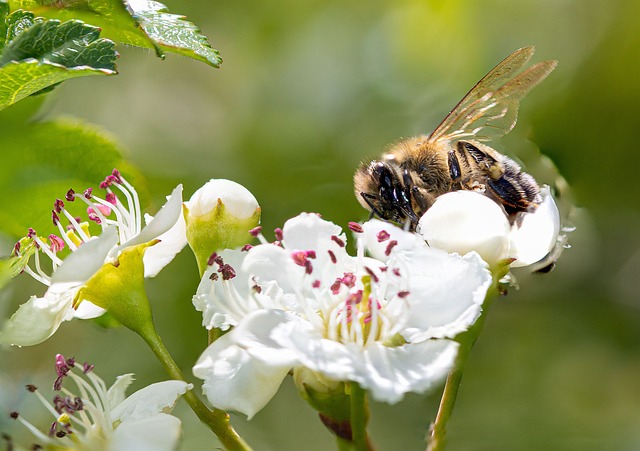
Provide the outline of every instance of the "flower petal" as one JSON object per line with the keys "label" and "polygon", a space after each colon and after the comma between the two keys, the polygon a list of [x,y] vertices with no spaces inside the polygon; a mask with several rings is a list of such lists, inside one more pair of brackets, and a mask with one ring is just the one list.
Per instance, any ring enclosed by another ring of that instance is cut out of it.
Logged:
{"label": "flower petal", "polygon": [[433,338],[453,337],[473,324],[479,315],[487,292],[492,282],[492,276],[484,261],[474,252],[461,256],[423,247],[412,252],[399,254],[389,261],[390,267],[400,267],[401,278],[409,280],[409,296],[402,302],[407,302],[409,309],[404,330],[401,333],[408,342],[415,342]]}
{"label": "flower petal", "polygon": [[65,259],[63,263],[54,273],[52,277],[52,284],[76,284],[81,285],[92,277],[100,268],[104,263],[109,251],[115,247],[118,239],[117,234],[117,229],[114,227],[109,227],[98,237],[80,245],[76,251],[72,253]]}
{"label": "flower petal", "polygon": [[430,340],[419,343],[408,344],[397,347],[388,347],[376,342],[366,347],[358,366],[354,380],[367,389],[375,400],[390,403],[397,403],[407,392],[423,393],[431,389],[442,381],[453,366],[457,353],[458,343],[448,340]]}
{"label": "flower petal", "polygon": [[[360,236],[371,256],[382,261],[387,261],[390,255],[390,251],[396,252],[413,250],[417,247],[424,247],[424,240],[417,234],[406,231],[392,224],[377,219],[373,219],[362,224],[364,233]],[[390,243],[395,242],[397,243],[390,248]]]}
{"label": "flower petal", "polygon": [[214,209],[217,205],[219,200],[223,203],[228,213],[240,219],[247,219],[253,216],[259,205],[254,195],[243,186],[235,182],[224,179],[212,179],[197,190],[185,204],[189,211],[189,214],[197,217],[208,213]]}
{"label": "flower petal", "polygon": [[471,191],[461,190],[440,195],[419,221],[419,231],[429,246],[463,255],[474,250],[487,262],[492,265],[508,257],[510,225],[504,211],[497,203],[482,194]]}
{"label": "flower petal", "polygon": [[109,450],[114,451],[170,451],[176,449],[181,433],[181,421],[177,418],[171,415],[163,414],[157,414],[143,418],[124,421],[116,428],[111,439]]}
{"label": "flower petal", "polygon": [[550,192],[548,187],[546,186],[541,189],[541,193],[543,200],[534,212],[526,213],[522,216],[522,223],[518,226],[517,221],[510,236],[510,249],[509,256],[516,259],[511,266],[516,267],[526,266],[537,262],[543,259],[551,250],[557,242],[560,229],[560,217],[558,209]]}
{"label": "flower petal", "polygon": [[89,319],[96,318],[104,314],[106,311],[105,309],[98,306],[87,300],[83,300],[73,312],[73,317],[80,319]]}
{"label": "flower petal", "polygon": [[178,399],[189,390],[193,388],[193,385],[180,380],[171,380],[152,384],[141,389],[129,396],[112,410],[112,419],[115,421],[124,421],[132,419],[143,419],[158,413],[169,413],[172,409]]}
{"label": "flower petal", "polygon": [[[172,261],[177,254],[187,245],[186,232],[186,224],[183,215],[180,214],[176,223],[167,231],[157,237],[160,242],[153,246],[147,248],[143,257],[144,267],[144,278],[154,277],[168,264]],[[150,223],[154,218],[145,214],[145,222]]]}
{"label": "flower petal", "polygon": [[[143,228],[140,233],[128,241],[122,244],[112,251],[111,256],[115,257],[120,250],[124,248],[141,244],[146,243],[155,239],[171,229],[177,223],[179,218],[182,217],[182,185],[180,184],[172,191],[171,195],[167,197],[167,201],[155,216],[152,221]],[[184,243],[186,245],[186,237]]]}
{"label": "flower petal", "polygon": [[18,346],[30,346],[43,342],[53,334],[70,313],[74,292],[66,292],[52,295],[48,290],[42,298],[33,296],[16,311],[5,323],[3,329],[0,333],[0,343]]}
{"label": "flower petal", "polygon": [[126,389],[132,384],[134,380],[134,376],[131,372],[123,375],[117,376],[116,380],[112,386],[108,390],[109,407],[111,410],[121,403],[126,399]]}
{"label": "flower petal", "polygon": [[291,364],[278,365],[273,362],[269,363],[254,357],[245,349],[237,345],[234,337],[235,329],[211,344],[202,354],[193,368],[193,374],[197,377],[204,380],[203,391],[212,405],[221,409],[240,412],[251,418],[268,403],[278,390],[285,377],[291,368]]}

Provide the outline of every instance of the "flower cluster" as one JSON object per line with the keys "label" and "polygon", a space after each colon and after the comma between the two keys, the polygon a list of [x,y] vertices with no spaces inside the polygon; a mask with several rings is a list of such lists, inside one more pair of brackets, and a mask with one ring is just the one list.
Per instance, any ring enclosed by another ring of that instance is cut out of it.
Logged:
{"label": "flower cluster", "polygon": [[[27,390],[36,395],[52,416],[53,421],[47,431],[43,432],[16,412],[11,412],[11,417],[26,426],[38,442],[34,447],[63,450],[170,450],[175,449],[181,430],[181,423],[179,419],[169,414],[179,397],[192,388],[191,384],[175,380],[152,384],[126,397],[124,392],[134,379],[132,373],[117,377],[115,383],[108,388],[102,379],[93,373],[93,366],[85,363],[81,372],[77,371],[77,362],[72,358],[67,360],[59,353],[56,357],[56,378],[53,389],[58,392],[50,404],[34,385],[27,385]],[[74,382],[80,394],[74,394],[62,385],[68,377]]]}
{"label": "flower cluster", "polygon": [[[41,238],[31,228],[28,235],[17,243],[13,255],[26,257],[24,270],[48,287],[42,297],[32,296],[5,324],[0,334],[0,343],[16,345],[33,345],[44,341],[56,331],[62,322],[75,318],[93,318],[103,314],[105,310],[89,300],[80,298],[82,288],[106,265],[115,265],[124,250],[136,250],[143,260],[145,277],[154,277],[186,244],[182,214],[182,185],[177,186],[155,218],[147,215],[145,219],[147,225],[143,227],[141,209],[136,190],[115,170],[99,185],[105,192],[104,199],[95,195],[90,187],[81,194],[69,189],[65,196],[66,202],[82,202],[87,204],[87,222],[68,213],[64,200],[56,199],[51,220],[60,233],[49,235],[48,239]],[[41,265],[41,257],[51,261],[52,272],[48,275]],[[91,236],[89,222],[100,225],[101,235]],[[66,246],[72,252],[63,260],[58,255]],[[26,263],[33,258],[33,268]]]}
{"label": "flower cluster", "polygon": [[304,378],[306,384],[313,384],[313,379],[332,382],[351,381],[368,390],[375,399],[392,403],[399,401],[406,392],[423,392],[439,382],[452,366],[458,345],[452,338],[469,327],[477,318],[493,278],[486,264],[475,251],[462,256],[431,248],[417,235],[380,221],[370,221],[362,226],[351,224],[357,235],[357,255],[351,257],[346,248],[346,237],[340,228],[314,214],[302,214],[286,222],[282,230],[276,230],[277,242],[218,253],[213,259],[194,297],[194,306],[202,312],[206,328],[233,329],[209,346],[194,367],[194,374],[204,380],[204,391],[215,407],[240,411],[251,417],[268,402],[288,373],[309,370]]}

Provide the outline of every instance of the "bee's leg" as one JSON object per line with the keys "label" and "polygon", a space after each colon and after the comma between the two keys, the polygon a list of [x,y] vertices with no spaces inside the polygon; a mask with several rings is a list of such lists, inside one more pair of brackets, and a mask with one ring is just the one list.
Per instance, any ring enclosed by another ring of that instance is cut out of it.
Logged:
{"label": "bee's leg", "polygon": [[504,172],[499,161],[490,154],[471,143],[466,141],[459,141],[457,144],[457,149],[460,154],[466,158],[467,155],[471,157],[477,165],[481,167],[487,174],[490,178],[495,180],[500,178]]}
{"label": "bee's leg", "polygon": [[459,188],[461,176],[462,176],[462,172],[460,167],[460,163],[453,149],[448,151],[448,162],[449,172],[452,182],[452,186]]}
{"label": "bee's leg", "polygon": [[378,199],[374,196],[370,194],[363,192],[359,193],[363,199],[367,204],[371,210],[371,214],[369,219],[371,219],[374,214],[383,219],[385,219],[381,212],[378,208],[376,208],[372,201],[372,200],[376,200]]}
{"label": "bee's leg", "polygon": [[503,176],[496,180],[487,179],[487,185],[500,202],[504,207],[507,213],[511,215],[521,211],[527,211],[531,203],[526,194],[516,181]]}

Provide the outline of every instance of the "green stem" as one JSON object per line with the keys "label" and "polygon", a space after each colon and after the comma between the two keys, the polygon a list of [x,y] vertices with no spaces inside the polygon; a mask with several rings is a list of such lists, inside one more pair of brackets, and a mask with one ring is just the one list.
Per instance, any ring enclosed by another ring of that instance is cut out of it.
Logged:
{"label": "green stem", "polygon": [[[188,390],[183,397],[200,420],[207,425],[212,432],[218,437],[225,448],[229,450],[247,451],[251,449],[247,443],[239,436],[230,424],[229,417],[225,411],[216,409],[211,410],[196,396],[192,390]],[[179,368],[165,347],[161,339],[153,327],[150,327],[145,330],[138,332],[154,353],[163,366],[165,370],[171,378],[184,381],[184,378]]]}
{"label": "green stem", "polygon": [[499,280],[508,272],[508,265],[494,272],[494,280],[486,295],[481,314],[474,324],[465,332],[459,335],[456,339],[460,344],[454,366],[448,375],[446,381],[436,418],[430,429],[430,434],[427,447],[427,451],[441,451],[445,448],[446,427],[452,413],[456,400],[463,374],[463,370],[472,348],[475,342],[478,338],[483,328],[490,305],[498,293]]}
{"label": "green stem", "polygon": [[367,410],[366,391],[360,387],[357,383],[353,382],[350,385],[350,415],[353,446],[356,451],[367,451],[371,449],[369,445],[366,428],[368,415]]}

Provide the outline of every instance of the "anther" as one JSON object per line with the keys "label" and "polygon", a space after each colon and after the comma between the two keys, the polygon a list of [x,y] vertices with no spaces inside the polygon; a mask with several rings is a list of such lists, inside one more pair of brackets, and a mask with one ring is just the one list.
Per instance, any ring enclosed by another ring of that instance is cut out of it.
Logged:
{"label": "anther", "polygon": [[348,224],[348,228],[352,231],[356,233],[363,233],[364,230],[360,224],[356,222],[349,222]]}

